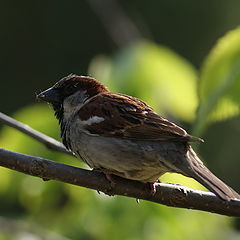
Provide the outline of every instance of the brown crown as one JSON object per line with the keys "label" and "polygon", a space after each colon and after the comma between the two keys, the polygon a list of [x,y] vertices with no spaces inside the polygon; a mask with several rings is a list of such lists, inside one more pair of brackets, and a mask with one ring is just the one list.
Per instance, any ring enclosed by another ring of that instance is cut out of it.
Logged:
{"label": "brown crown", "polygon": [[80,76],[72,74],[70,74],[70,75],[62,79],[54,85],[54,88],[63,89],[64,95],[70,95],[76,91],[79,90],[86,90],[89,97],[91,97],[104,92],[109,92],[109,90],[102,84],[95,79],[91,77],[87,76]]}

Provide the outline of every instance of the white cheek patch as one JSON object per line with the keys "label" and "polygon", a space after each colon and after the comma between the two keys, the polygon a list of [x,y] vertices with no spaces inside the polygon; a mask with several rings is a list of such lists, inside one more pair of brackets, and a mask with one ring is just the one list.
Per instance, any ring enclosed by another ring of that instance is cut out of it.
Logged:
{"label": "white cheek patch", "polygon": [[104,121],[104,118],[97,116],[94,116],[90,117],[90,118],[86,120],[82,120],[81,123],[81,124],[86,125],[90,125],[96,123],[98,123]]}
{"label": "white cheek patch", "polygon": [[63,104],[64,114],[64,118],[69,118],[71,116],[82,107],[84,102],[88,97],[86,93],[86,91],[77,91],[77,92],[69,96],[64,100]]}

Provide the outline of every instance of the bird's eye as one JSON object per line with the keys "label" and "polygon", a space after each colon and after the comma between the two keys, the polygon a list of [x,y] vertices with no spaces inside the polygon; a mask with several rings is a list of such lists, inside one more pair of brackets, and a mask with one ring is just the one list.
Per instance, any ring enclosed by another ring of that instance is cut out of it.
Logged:
{"label": "bird's eye", "polygon": [[71,91],[75,91],[76,90],[76,86],[71,84],[71,85],[68,86],[68,90]]}
{"label": "bird's eye", "polygon": [[77,91],[77,87],[74,85],[73,84],[66,86],[64,89],[64,95],[67,96],[71,95]]}

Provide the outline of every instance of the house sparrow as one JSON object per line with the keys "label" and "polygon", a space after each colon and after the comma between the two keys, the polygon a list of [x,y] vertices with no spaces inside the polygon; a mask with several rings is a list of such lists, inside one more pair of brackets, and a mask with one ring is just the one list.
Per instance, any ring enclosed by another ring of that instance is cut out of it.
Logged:
{"label": "house sparrow", "polygon": [[105,86],[93,78],[86,76],[79,76],[71,74],[57,82],[55,85],[39,94],[37,97],[52,104],[56,117],[59,121],[61,129],[61,137],[64,145],[92,168],[102,170],[104,173],[117,175],[124,178],[146,182],[154,183],[162,175],[167,172],[178,173],[188,177],[194,178],[208,189],[224,200],[240,199],[240,195],[215,176],[209,169],[205,167],[192,148],[188,143],[192,141],[204,141],[190,135],[182,128],[155,113],[152,108],[142,101],[134,97],[122,94],[110,92]]}

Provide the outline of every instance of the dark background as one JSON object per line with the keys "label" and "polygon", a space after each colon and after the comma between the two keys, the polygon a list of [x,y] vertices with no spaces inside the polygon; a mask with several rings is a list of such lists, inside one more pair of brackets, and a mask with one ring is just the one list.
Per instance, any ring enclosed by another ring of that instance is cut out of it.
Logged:
{"label": "dark background", "polygon": [[[179,1],[175,0],[167,1],[158,0],[152,1],[135,0],[113,1],[109,0],[105,1],[92,0],[70,1],[55,0],[47,1],[18,1],[0,1],[0,22],[1,26],[0,41],[0,61],[1,77],[0,106],[1,111],[10,114],[25,105],[35,101],[35,93],[55,82],[60,78],[70,73],[87,74],[89,61],[97,54],[103,54],[111,56],[120,48],[125,46],[134,39],[144,37],[171,48],[191,62],[197,67],[201,66],[202,61],[218,38],[231,29],[239,25],[240,19],[240,2],[236,0],[211,0],[195,1],[187,0]],[[120,20],[123,15],[129,22],[122,27],[115,23],[112,19]],[[104,12],[107,19],[103,19],[99,13],[99,9]],[[111,28],[117,32],[115,38],[111,32]],[[130,34],[125,28],[130,28]]]}

